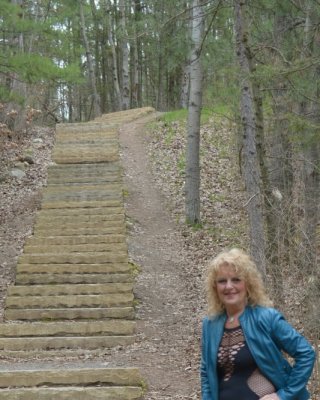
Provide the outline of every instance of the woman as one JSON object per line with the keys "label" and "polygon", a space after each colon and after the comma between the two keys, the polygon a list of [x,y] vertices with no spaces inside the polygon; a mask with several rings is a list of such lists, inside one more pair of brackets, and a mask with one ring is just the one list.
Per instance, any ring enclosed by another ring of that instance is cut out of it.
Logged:
{"label": "woman", "polygon": [[[306,385],[312,372],[315,356],[315,352],[305,338],[298,333],[283,317],[278,311],[271,307],[271,302],[266,295],[261,277],[254,263],[247,254],[237,248],[218,255],[210,264],[207,284],[209,311],[209,316],[203,320],[202,343],[201,378],[202,400],[308,400],[309,396]],[[293,366],[284,357],[283,352],[289,355],[294,361]]]}

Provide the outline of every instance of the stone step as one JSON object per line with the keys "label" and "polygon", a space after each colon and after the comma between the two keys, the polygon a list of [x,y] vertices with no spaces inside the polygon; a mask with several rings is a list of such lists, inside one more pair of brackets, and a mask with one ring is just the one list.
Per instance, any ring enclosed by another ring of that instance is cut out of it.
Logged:
{"label": "stone step", "polygon": [[101,180],[105,179],[107,183],[110,180],[115,179],[121,177],[121,173],[122,169],[118,162],[111,163],[87,164],[63,164],[61,165],[57,164],[48,168],[48,174],[47,185],[54,184],[60,181],[71,180],[76,182],[80,182],[83,177],[86,181],[98,183],[95,179]]}
{"label": "stone step", "polygon": [[43,309],[5,309],[5,321],[34,321],[67,320],[89,320],[118,319],[127,319],[131,320],[135,318],[134,307],[110,307],[106,308],[71,308],[49,309],[41,308]]}
{"label": "stone step", "polygon": [[62,150],[62,151],[66,148],[71,150],[71,151],[80,149],[84,151],[91,151],[91,149],[101,149],[105,151],[108,150],[117,150],[118,146],[118,141],[116,135],[102,136],[97,132],[94,134],[86,134],[84,131],[81,135],[73,134],[58,134],[56,138],[55,145],[54,149]]}
{"label": "stone step", "polygon": [[108,368],[99,366],[91,367],[76,368],[71,365],[65,364],[63,366],[58,365],[54,368],[45,365],[43,366],[39,365],[36,369],[31,366],[29,369],[16,366],[15,368],[11,370],[5,367],[0,368],[0,388],[15,388],[22,387],[27,388],[44,387],[49,385],[57,387],[62,386],[91,386],[100,384],[105,386],[109,385],[114,386],[140,386],[144,383],[138,368]]}
{"label": "stone step", "polygon": [[[104,189],[101,184],[101,188],[91,189],[86,190],[81,186],[76,187],[72,186],[73,191],[63,191],[59,192],[58,190],[47,192],[43,192],[43,198],[42,196],[43,201],[54,201],[54,200],[58,201],[66,200],[73,201],[77,200],[79,201],[100,200],[98,201],[107,200],[115,200],[122,199],[122,192],[117,190],[111,191]],[[59,186],[49,187],[56,189],[61,188],[60,184]]]}
{"label": "stone step", "polygon": [[[88,136],[84,136],[75,141],[71,138],[68,139],[65,135],[65,137],[60,137],[60,140],[57,140],[53,149],[53,161],[55,155],[63,155],[67,156],[70,155],[73,157],[78,154],[82,154],[85,158],[88,155],[96,155],[105,154],[103,155],[115,154],[118,156],[119,149],[118,146],[118,142],[116,138],[104,138],[98,137],[90,139]],[[79,159],[79,163],[82,164],[80,157]],[[99,163],[98,159],[95,163]]]}
{"label": "stone step", "polygon": [[41,274],[104,274],[123,273],[127,274],[133,271],[128,263],[111,263],[73,264],[23,264],[19,262],[17,268],[17,273]]}
{"label": "stone step", "polygon": [[63,322],[28,322],[4,323],[0,324],[0,338],[46,337],[51,336],[65,337],[96,336],[113,336],[132,335],[135,331],[135,321],[125,320],[107,320],[103,321],[97,321]]}
{"label": "stone step", "polygon": [[0,399],[5,400],[80,400],[137,400],[142,398],[143,391],[141,387],[133,387],[129,386],[121,387],[114,386],[82,387],[62,387],[27,388],[20,388],[0,389]]}
{"label": "stone step", "polygon": [[86,201],[114,201],[122,199],[122,194],[118,191],[111,192],[101,188],[101,190],[98,189],[94,190],[81,190],[77,191],[77,190],[67,192],[51,192],[43,193],[43,202],[64,201],[77,201],[81,202]]}
{"label": "stone step", "polygon": [[78,203],[82,207],[87,207],[82,204],[91,203],[95,203],[94,206],[98,206],[99,202],[111,205],[118,205],[122,200],[122,194],[118,192],[107,192],[102,189],[99,193],[99,191],[94,192],[92,191],[84,191],[77,193],[60,193],[44,194],[42,204],[45,207],[47,203],[61,203],[65,202],[72,203]]}
{"label": "stone step", "polygon": [[136,337],[127,335],[119,336],[91,336],[83,337],[73,336],[67,337],[63,336],[41,337],[28,337],[6,338],[0,338],[0,351],[21,351],[25,352],[37,350],[80,349],[84,349],[88,350],[110,348],[117,346],[126,346],[134,343]]}
{"label": "stone step", "polygon": [[[83,208],[90,207],[90,202],[93,207],[107,206],[117,207],[121,204],[122,200],[122,194],[117,192],[112,193],[108,192],[102,193],[86,191],[84,191],[77,193],[54,193],[44,194],[42,200],[42,208],[54,208],[57,203],[61,203],[62,205],[55,208],[69,208],[79,207]],[[52,204],[52,206],[47,207],[47,204]]]}
{"label": "stone step", "polygon": [[75,187],[71,186],[59,187],[61,186],[52,186],[46,187],[43,191],[43,195],[59,193],[66,193],[77,194],[82,192],[93,192],[95,193],[96,191],[101,192],[103,191],[108,192],[121,192],[122,188],[121,184],[115,183],[96,184],[91,182],[89,185],[83,184],[85,185]]}
{"label": "stone step", "polygon": [[126,243],[99,243],[97,244],[87,244],[65,245],[62,244],[58,245],[28,245],[30,244],[24,246],[24,254],[41,253],[59,253],[57,252],[66,253],[78,253],[101,252],[114,252],[118,254],[127,255],[127,247]]}
{"label": "stone step", "polygon": [[[55,181],[55,183],[48,183],[46,187],[51,190],[55,190],[57,191],[67,186],[75,192],[80,188],[84,193],[85,189],[85,186],[92,186],[92,180],[95,180],[96,185],[101,187],[100,193],[101,192],[109,193],[102,186],[109,185],[118,185],[122,183],[122,177],[114,177],[107,180],[102,176],[99,177],[95,176],[93,177],[83,178],[78,181],[72,178],[67,178],[64,180],[60,179]],[[116,190],[114,191],[110,191],[109,197],[114,196],[114,193],[118,193]],[[94,192],[98,193],[99,188]],[[83,180],[83,182],[80,181]],[[72,196],[67,196],[70,197]]]}
{"label": "stone step", "polygon": [[56,245],[68,245],[103,244],[110,244],[119,245],[126,242],[126,236],[123,234],[110,234],[106,235],[89,235],[65,236],[67,235],[59,236],[50,236],[44,237],[32,236],[26,239],[26,246],[33,245],[47,246]]}
{"label": "stone step", "polygon": [[21,271],[19,267],[20,264],[86,264],[119,263],[127,263],[128,259],[127,254],[118,254],[115,252],[97,252],[93,253],[91,252],[89,253],[65,253],[29,254],[24,254],[20,256],[18,264],[18,270]]}
{"label": "stone step", "polygon": [[48,177],[55,176],[55,174],[66,173],[77,175],[83,175],[87,173],[94,173],[94,171],[98,171],[99,175],[101,173],[105,174],[112,173],[116,173],[122,168],[121,163],[117,162],[112,163],[107,163],[75,164],[69,164],[71,165],[65,164],[59,165],[54,163],[49,166],[47,171],[48,173]]}
{"label": "stone step", "polygon": [[79,186],[88,184],[92,184],[93,179],[96,184],[102,185],[105,184],[117,184],[121,183],[122,179],[119,173],[106,174],[102,172],[94,172],[96,173],[81,175],[63,174],[50,177],[48,179],[47,187],[52,188],[59,186],[65,185],[72,186]]}
{"label": "stone step", "polygon": [[80,123],[64,124],[57,126],[56,131],[56,138],[62,137],[65,135],[70,135],[74,134],[75,137],[86,135],[106,137],[104,135],[118,137],[117,130],[110,126],[111,125],[106,123],[109,121],[105,121],[99,120],[101,121],[92,121],[84,123],[82,122]]}
{"label": "stone step", "polygon": [[123,206],[122,205],[118,207],[113,207],[91,208],[80,208],[80,207],[72,209],[73,208],[49,209],[42,209],[36,214],[41,218],[50,218],[51,216],[55,217],[59,217],[64,215],[67,216],[72,216],[77,217],[82,215],[91,216],[108,215],[125,214]]}
{"label": "stone step", "polygon": [[104,220],[98,221],[100,220],[87,221],[80,218],[73,218],[73,221],[69,220],[70,221],[66,220],[62,217],[50,220],[44,221],[36,221],[34,228],[34,235],[37,231],[44,230],[49,231],[47,229],[55,231],[61,229],[63,230],[68,229],[77,229],[75,228],[84,229],[95,229],[99,228],[103,229],[114,228],[118,227],[123,228],[124,226],[124,217],[120,218],[119,217],[112,219],[108,220]]}
{"label": "stone step", "polygon": [[82,223],[85,222],[105,222],[124,221],[124,213],[118,212],[113,214],[109,212],[108,213],[92,214],[86,214],[84,210],[84,212],[80,212],[76,215],[68,215],[68,213],[62,214],[57,213],[53,212],[49,213],[44,213],[39,212],[36,218],[36,224],[44,223],[48,224],[50,222],[54,223],[55,221],[68,223],[78,221]]}
{"label": "stone step", "polygon": [[91,184],[94,179],[96,184],[118,184],[122,182],[122,178],[119,174],[110,176],[104,175],[98,175],[96,174],[91,176],[69,176],[51,177],[49,182],[47,183],[47,187],[50,188],[60,187],[65,185],[77,187],[82,185],[86,185]]}
{"label": "stone step", "polygon": [[[87,130],[80,128],[84,128],[89,127],[88,132],[95,132],[94,127],[100,128],[97,131],[111,130],[110,126],[116,123],[123,123],[123,121],[129,119],[128,114],[124,114],[117,116],[117,112],[115,113],[111,113],[87,122],[86,123],[78,122],[70,124],[66,123],[67,124],[60,124],[56,126],[59,131],[67,131],[65,132],[74,131],[81,135],[81,132]],[[136,118],[131,118],[132,120]],[[132,109],[131,112],[132,114]]]}
{"label": "stone step", "polygon": [[113,283],[99,284],[101,283],[93,284],[77,284],[51,285],[21,285],[9,286],[7,290],[7,296],[43,296],[72,295],[79,295],[117,293],[131,293],[133,289],[133,282],[129,283]]}
{"label": "stone step", "polygon": [[42,209],[58,209],[91,208],[114,207],[122,207],[123,201],[119,199],[115,200],[116,199],[93,200],[84,199],[72,200],[51,200],[47,199],[49,200],[42,201],[41,205]]}
{"label": "stone step", "polygon": [[98,147],[90,152],[86,151],[75,151],[73,154],[70,150],[66,149],[65,152],[59,151],[61,152],[53,151],[52,160],[57,163],[64,164],[71,164],[99,162],[110,162],[117,161],[119,158],[118,149],[111,149],[105,150],[100,147]]}
{"label": "stone step", "polygon": [[16,276],[16,285],[22,285],[61,284],[85,284],[108,283],[114,283],[131,282],[133,281],[133,277],[131,273],[95,273],[67,273],[63,274],[59,273],[52,273],[49,272],[45,273],[18,273]]}
{"label": "stone step", "polygon": [[122,166],[120,162],[116,161],[117,162],[103,163],[77,164],[53,164],[48,167],[48,180],[55,177],[66,176],[71,176],[75,177],[88,176],[94,177],[100,175],[105,175],[106,177],[113,176],[120,176],[120,172],[122,171]]}
{"label": "stone step", "polygon": [[98,146],[118,147],[118,141],[116,135],[107,136],[103,136],[98,134],[93,135],[91,134],[72,135],[68,134],[63,134],[57,135],[56,140],[55,149],[63,149],[64,147],[83,148],[100,147]]}
{"label": "stone step", "polygon": [[54,309],[59,308],[98,308],[115,307],[119,306],[124,307],[128,307],[132,306],[134,298],[132,293],[108,293],[110,294],[94,295],[61,295],[39,296],[8,296],[6,299],[6,309],[41,308],[50,308]]}
{"label": "stone step", "polygon": [[70,367],[66,362],[63,369],[59,365],[49,366],[45,365],[33,366],[29,369],[16,366],[10,369],[6,366],[0,367],[0,388],[32,387],[47,386],[51,387],[56,385],[77,386],[91,386],[96,384],[118,386],[141,386],[143,381],[138,368],[108,368],[99,366],[91,367],[75,368],[71,363]]}
{"label": "stone step", "polygon": [[[107,140],[102,141],[100,140],[96,143],[87,143],[84,141],[79,143],[75,142],[62,141],[56,144],[52,152],[52,158],[53,162],[60,164],[64,164],[93,163],[102,163],[117,162],[119,159],[119,151],[117,142],[114,140],[111,142]],[[65,160],[67,162],[60,162]],[[75,162],[70,162],[70,160]]]}
{"label": "stone step", "polygon": [[104,235],[125,234],[125,226],[122,224],[121,226],[109,227],[110,226],[102,227],[91,227],[85,228],[87,227],[71,228],[65,228],[61,227],[61,229],[35,229],[33,233],[39,237],[58,236],[69,236],[78,235],[82,236],[91,235]]}
{"label": "stone step", "polygon": [[79,223],[77,224],[94,223],[107,223],[114,224],[115,222],[122,223],[124,222],[124,214],[119,213],[115,214],[111,214],[89,215],[84,214],[75,216],[73,215],[53,215],[55,214],[47,215],[39,213],[36,219],[36,226],[46,225],[47,229],[50,222],[50,229],[57,224],[63,223],[64,225],[68,224],[72,224]]}

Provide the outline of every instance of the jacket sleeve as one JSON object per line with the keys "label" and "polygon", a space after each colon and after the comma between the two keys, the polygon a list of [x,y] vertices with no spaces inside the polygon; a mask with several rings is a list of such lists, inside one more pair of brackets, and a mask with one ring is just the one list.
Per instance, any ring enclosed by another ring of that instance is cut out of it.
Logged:
{"label": "jacket sleeve", "polygon": [[207,334],[208,322],[207,318],[205,318],[202,323],[202,331],[201,354],[200,374],[201,382],[201,399],[204,400],[212,400],[212,397],[210,389],[208,377],[207,372],[207,358],[208,354],[207,353],[208,341]]}
{"label": "jacket sleeve", "polygon": [[292,357],[294,361],[287,383],[286,387],[280,389],[277,393],[281,400],[292,400],[296,399],[299,393],[304,390],[305,387],[312,372],[315,359],[315,353],[309,342],[290,325],[279,312],[276,312],[273,319],[272,330],[273,339],[280,349],[281,349],[291,357]]}

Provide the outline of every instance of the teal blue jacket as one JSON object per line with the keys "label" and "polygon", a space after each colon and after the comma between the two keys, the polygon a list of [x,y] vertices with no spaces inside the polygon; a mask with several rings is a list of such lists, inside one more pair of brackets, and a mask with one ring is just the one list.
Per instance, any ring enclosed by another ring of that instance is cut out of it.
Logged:
{"label": "teal blue jacket", "polygon": [[[276,309],[259,306],[255,307],[247,306],[239,319],[245,339],[258,367],[264,376],[270,380],[276,388],[280,400],[308,400],[310,395],[305,387],[312,372],[315,359],[315,353],[309,342],[292,327]],[[218,400],[217,357],[218,348],[223,334],[226,317],[226,313],[210,318],[206,317],[203,321],[202,334],[201,383],[202,400]],[[282,351],[294,359],[292,367],[283,355]]]}

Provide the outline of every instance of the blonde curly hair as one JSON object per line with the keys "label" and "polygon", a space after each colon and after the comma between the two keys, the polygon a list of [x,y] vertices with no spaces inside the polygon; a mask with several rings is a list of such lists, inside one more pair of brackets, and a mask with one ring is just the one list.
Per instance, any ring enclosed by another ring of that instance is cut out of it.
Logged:
{"label": "blonde curly hair", "polygon": [[258,305],[263,306],[272,306],[272,302],[267,295],[265,289],[262,277],[255,264],[248,254],[237,248],[233,248],[233,249],[221,252],[210,262],[208,268],[207,282],[208,315],[216,315],[224,312],[225,308],[223,304],[218,297],[216,285],[216,277],[222,267],[227,265],[233,267],[236,273],[245,281],[247,290],[247,297],[248,305],[254,306]]}

